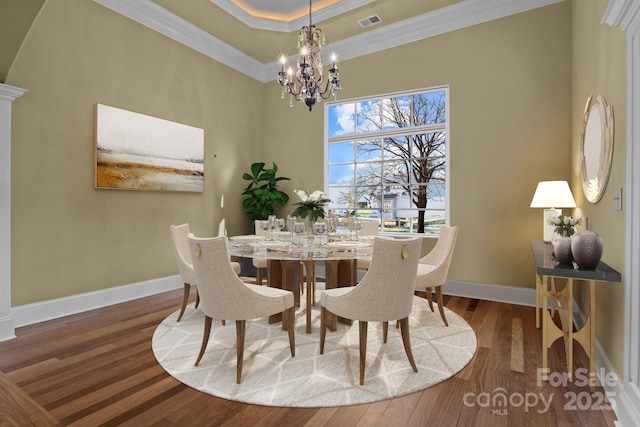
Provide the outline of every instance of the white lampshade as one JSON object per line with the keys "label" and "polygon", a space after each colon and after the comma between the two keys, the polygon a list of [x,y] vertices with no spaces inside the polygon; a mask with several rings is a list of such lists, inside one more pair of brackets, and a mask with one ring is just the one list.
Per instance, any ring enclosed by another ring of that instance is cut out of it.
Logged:
{"label": "white lampshade", "polygon": [[543,181],[538,183],[537,187],[530,205],[531,208],[544,208],[543,215],[543,240],[547,242],[552,240],[555,227],[549,223],[550,218],[555,218],[562,214],[562,211],[555,208],[575,208],[576,204],[567,181]]}
{"label": "white lampshade", "polygon": [[538,183],[537,187],[530,205],[531,208],[575,208],[576,204],[567,181],[543,181]]}

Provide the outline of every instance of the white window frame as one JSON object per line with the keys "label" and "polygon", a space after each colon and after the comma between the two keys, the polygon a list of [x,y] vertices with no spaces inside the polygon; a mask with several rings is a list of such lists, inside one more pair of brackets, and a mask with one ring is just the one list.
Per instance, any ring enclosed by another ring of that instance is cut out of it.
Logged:
{"label": "white window frame", "polygon": [[[444,92],[445,104],[446,105],[444,131],[446,136],[445,147],[445,202],[444,213],[446,226],[450,224],[450,183],[451,179],[450,170],[450,146],[451,142],[450,125],[450,89],[448,85],[444,85],[407,91],[388,93],[365,97],[347,99],[343,100],[326,102],[324,105],[324,157],[323,161],[324,175],[324,191],[329,195],[329,146],[330,142],[329,133],[329,108],[337,105],[366,102],[389,98],[400,97],[425,93],[430,92]],[[440,233],[420,233],[414,232],[411,228],[409,232],[392,232],[388,231],[382,232],[379,234],[394,236],[437,238]],[[353,134],[331,138],[331,142],[348,141],[355,141],[359,138],[359,134],[355,133]],[[422,132],[428,133],[430,125],[416,127],[417,133]],[[364,134],[367,138],[386,134],[387,132],[373,132]],[[389,135],[397,134],[399,129],[393,129],[388,132]],[[442,125],[437,127],[441,129]],[[382,213],[382,206],[380,210]]]}

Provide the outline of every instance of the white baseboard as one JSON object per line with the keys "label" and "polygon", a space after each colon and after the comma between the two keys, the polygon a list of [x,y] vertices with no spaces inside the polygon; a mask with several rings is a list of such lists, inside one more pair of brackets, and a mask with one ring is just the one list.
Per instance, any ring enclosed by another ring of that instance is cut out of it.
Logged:
{"label": "white baseboard", "polygon": [[15,338],[15,323],[13,317],[5,317],[0,319],[0,342]]}
{"label": "white baseboard", "polygon": [[638,425],[638,420],[640,420],[640,390],[637,385],[629,382],[628,382],[623,385],[621,390],[616,396],[616,414],[618,418],[616,425],[623,427],[634,427]]}
{"label": "white baseboard", "polygon": [[[599,383],[603,388],[606,395],[616,414],[617,418],[616,425],[622,427],[633,427],[637,426],[640,419],[640,391],[636,385],[632,383],[622,383],[599,343],[596,341],[596,371]],[[583,325],[586,317],[574,299],[573,310],[574,323],[579,327]]]}
{"label": "white baseboard", "polygon": [[15,323],[15,327],[20,327],[82,312],[144,297],[184,287],[179,275],[175,275],[101,290],[19,306],[12,307],[11,316]]}
{"label": "white baseboard", "polygon": [[535,289],[479,283],[447,280],[442,289],[443,294],[478,299],[528,306],[535,306]]}

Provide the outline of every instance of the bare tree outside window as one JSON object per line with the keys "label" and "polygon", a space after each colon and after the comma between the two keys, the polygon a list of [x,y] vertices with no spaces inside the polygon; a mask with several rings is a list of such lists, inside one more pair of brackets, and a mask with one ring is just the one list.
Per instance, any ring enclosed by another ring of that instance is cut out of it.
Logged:
{"label": "bare tree outside window", "polygon": [[446,88],[409,94],[405,94],[329,107],[328,151],[329,193],[338,191],[337,203],[349,202],[348,209],[368,208],[371,215],[378,213],[383,226],[389,221],[408,221],[412,224],[409,232],[425,233],[426,213],[435,211],[440,212],[427,220],[434,224],[444,222],[445,208],[443,201],[446,197],[447,103]]}

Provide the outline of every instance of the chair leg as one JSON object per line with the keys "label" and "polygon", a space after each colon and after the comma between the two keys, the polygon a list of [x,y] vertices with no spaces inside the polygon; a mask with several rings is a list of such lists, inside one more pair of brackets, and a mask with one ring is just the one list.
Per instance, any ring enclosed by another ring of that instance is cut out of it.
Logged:
{"label": "chair leg", "polygon": [[200,302],[200,298],[199,293],[196,287],[196,297],[195,308],[198,308]]}
{"label": "chair leg", "polygon": [[426,287],[425,290],[429,306],[432,312],[434,312],[433,301],[433,288],[430,287]]}
{"label": "chair leg", "polygon": [[177,319],[178,323],[181,319],[183,315],[187,305],[189,298],[190,288],[190,284],[184,282],[183,299],[181,310]]}
{"label": "chair leg", "polygon": [[323,354],[326,334],[326,329],[327,325],[326,318],[328,314],[326,308],[323,306],[321,306],[320,323],[320,354]]}
{"label": "chair leg", "polygon": [[257,269],[256,276],[256,284],[258,285],[262,285],[262,268],[258,267]]}
{"label": "chair leg", "polygon": [[205,316],[205,321],[203,339],[200,351],[194,366],[197,366],[201,360],[205,352],[208,342],[210,334],[212,321],[212,318],[208,316]]}
{"label": "chair leg", "polygon": [[299,294],[302,295],[304,294],[304,286],[307,272],[306,274],[304,270],[305,264],[302,262],[300,262],[299,269],[300,274],[299,275]]}
{"label": "chair leg", "polygon": [[448,322],[447,322],[443,308],[442,288],[443,287],[440,286],[436,287],[436,296],[440,314],[443,321],[446,327],[447,326],[448,328]]}
{"label": "chair leg", "polygon": [[314,281],[312,289],[312,306],[315,306],[316,304],[316,283],[314,278]]}
{"label": "chair leg", "polygon": [[245,336],[246,320],[236,320],[237,349],[237,384],[240,384],[241,382],[243,363],[243,356]]}
{"label": "chair leg", "polygon": [[358,321],[359,325],[359,345],[360,377],[360,385],[364,385],[364,380],[365,366],[366,356],[367,336],[368,322],[362,321]]}
{"label": "chair leg", "polygon": [[295,358],[295,312],[293,307],[292,307],[284,311],[285,316],[286,314],[287,325],[287,329],[289,337],[290,348],[291,356]]}
{"label": "chair leg", "polygon": [[411,366],[414,372],[418,372],[418,370],[413,357],[410,343],[409,330],[409,326],[408,317],[407,317],[400,320],[401,334],[404,346],[405,351],[409,360]]}
{"label": "chair leg", "polygon": [[383,343],[387,343],[388,331],[388,321],[384,321],[386,322],[383,322]]}

